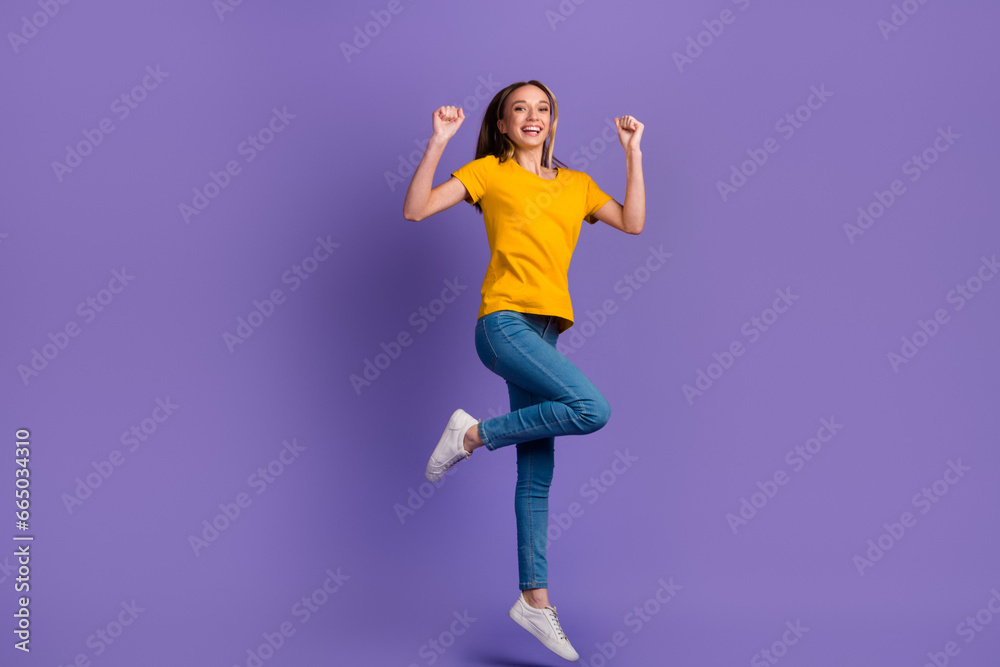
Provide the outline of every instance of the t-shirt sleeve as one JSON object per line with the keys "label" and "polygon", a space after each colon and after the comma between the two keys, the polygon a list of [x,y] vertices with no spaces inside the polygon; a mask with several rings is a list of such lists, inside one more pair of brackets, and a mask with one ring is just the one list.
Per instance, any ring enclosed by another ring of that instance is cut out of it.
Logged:
{"label": "t-shirt sleeve", "polygon": [[592,215],[605,204],[613,199],[612,197],[600,189],[596,183],[589,175],[585,175],[587,183],[586,192],[586,210],[585,221],[590,224],[594,224],[599,221]]}
{"label": "t-shirt sleeve", "polygon": [[474,204],[480,201],[486,190],[489,164],[489,156],[472,161],[450,174],[462,182],[468,192],[468,196],[464,200],[470,204]]}

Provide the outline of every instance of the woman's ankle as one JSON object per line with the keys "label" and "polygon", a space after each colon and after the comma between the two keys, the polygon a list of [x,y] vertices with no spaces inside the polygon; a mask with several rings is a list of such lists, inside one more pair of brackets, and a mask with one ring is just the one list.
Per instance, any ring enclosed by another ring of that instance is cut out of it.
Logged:
{"label": "woman's ankle", "polygon": [[528,589],[522,590],[522,596],[527,604],[535,608],[543,608],[549,605],[547,589],[543,588],[539,588],[535,589]]}
{"label": "woman's ankle", "polygon": [[477,424],[469,428],[466,432],[463,438],[463,447],[470,453],[476,449],[484,445],[482,440],[479,435],[478,428],[478,421]]}

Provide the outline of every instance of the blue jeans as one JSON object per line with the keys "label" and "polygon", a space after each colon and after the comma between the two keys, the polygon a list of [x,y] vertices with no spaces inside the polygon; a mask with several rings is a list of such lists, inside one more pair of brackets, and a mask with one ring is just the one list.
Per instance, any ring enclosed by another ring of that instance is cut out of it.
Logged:
{"label": "blue jeans", "polygon": [[510,413],[478,423],[479,434],[488,450],[511,445],[517,445],[517,477],[515,501],[520,589],[547,588],[547,563],[548,495],[554,469],[554,437],[560,435],[580,435],[594,432],[606,424],[610,416],[610,404],[577,366],[556,349],[557,334],[557,317],[500,310],[478,318],[475,330],[476,353],[487,368],[507,381],[510,400]]}

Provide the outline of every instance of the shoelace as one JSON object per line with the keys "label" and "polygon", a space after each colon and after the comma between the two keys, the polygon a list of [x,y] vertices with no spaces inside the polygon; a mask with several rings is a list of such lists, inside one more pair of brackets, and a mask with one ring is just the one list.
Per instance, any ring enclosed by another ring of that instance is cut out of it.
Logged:
{"label": "shoelace", "polygon": [[449,469],[459,462],[471,456],[471,452],[466,452],[463,447],[463,452],[455,455],[452,459],[443,464],[443,470],[447,471]]}
{"label": "shoelace", "polygon": [[563,631],[559,622],[557,612],[555,606],[547,606],[544,610],[556,632],[558,637],[563,640],[568,641],[567,637]]}

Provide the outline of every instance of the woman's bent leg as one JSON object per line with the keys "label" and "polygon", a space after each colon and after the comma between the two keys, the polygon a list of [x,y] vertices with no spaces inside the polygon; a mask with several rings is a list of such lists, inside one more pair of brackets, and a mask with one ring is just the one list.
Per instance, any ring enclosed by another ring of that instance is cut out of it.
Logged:
{"label": "woman's bent leg", "polygon": [[476,327],[476,350],[486,368],[541,400],[501,416],[480,422],[477,429],[488,450],[560,435],[579,435],[594,432],[606,424],[610,416],[610,405],[601,393],[577,366],[556,349],[556,318],[506,311],[498,311],[479,318]]}

